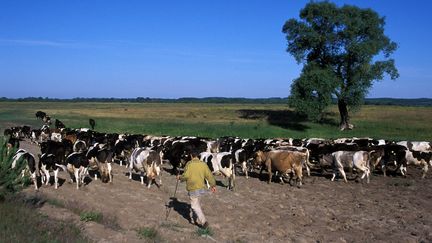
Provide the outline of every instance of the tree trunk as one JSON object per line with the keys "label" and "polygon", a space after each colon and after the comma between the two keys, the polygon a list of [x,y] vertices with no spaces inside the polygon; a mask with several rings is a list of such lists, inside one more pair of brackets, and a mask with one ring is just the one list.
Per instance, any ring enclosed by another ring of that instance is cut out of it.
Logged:
{"label": "tree trunk", "polygon": [[340,124],[339,126],[341,131],[345,130],[349,130],[353,129],[354,126],[353,125],[349,123],[349,117],[348,112],[347,105],[344,99],[338,99],[338,107],[340,115]]}

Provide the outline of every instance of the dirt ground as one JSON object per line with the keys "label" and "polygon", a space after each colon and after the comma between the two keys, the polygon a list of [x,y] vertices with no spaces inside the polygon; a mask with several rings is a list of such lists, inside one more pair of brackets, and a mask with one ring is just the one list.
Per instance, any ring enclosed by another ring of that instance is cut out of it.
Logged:
{"label": "dirt ground", "polygon": [[[163,185],[159,188],[153,185],[150,189],[140,184],[138,176],[130,182],[126,174],[127,168],[115,164],[113,168],[114,180],[113,184],[104,184],[99,180],[90,182],[78,190],[69,182],[69,175],[64,172],[60,172],[61,185],[56,191],[53,186],[44,186],[36,193],[33,187],[26,188],[25,193],[31,195],[38,194],[61,202],[72,207],[86,208],[100,212],[113,222],[103,224],[79,221],[79,216],[68,207],[57,207],[47,202],[39,210],[50,217],[75,222],[80,226],[87,237],[98,242],[144,242],[138,237],[137,229],[145,227],[156,229],[159,237],[155,241],[172,242],[176,241],[187,242],[432,242],[432,196],[431,173],[424,179],[420,179],[421,169],[409,167],[407,179],[400,176],[383,177],[380,173],[373,175],[369,184],[351,180],[346,184],[342,180],[331,182],[328,175],[323,176],[316,172],[310,177],[305,179],[305,184],[300,188],[286,184],[266,183],[267,173],[260,179],[255,173],[248,180],[243,176],[237,176],[235,192],[227,190],[221,185],[226,181],[220,177],[216,178],[219,184],[217,193],[206,195],[201,203],[214,235],[209,239],[197,235],[197,226],[190,223],[189,212],[189,202],[184,183],[180,183],[176,195],[177,201],[172,199],[176,184],[175,176],[167,172],[172,167],[167,164],[163,173]],[[40,153],[38,147],[23,141],[20,146],[36,154]],[[166,214],[168,209],[167,205],[173,206],[166,221]]]}

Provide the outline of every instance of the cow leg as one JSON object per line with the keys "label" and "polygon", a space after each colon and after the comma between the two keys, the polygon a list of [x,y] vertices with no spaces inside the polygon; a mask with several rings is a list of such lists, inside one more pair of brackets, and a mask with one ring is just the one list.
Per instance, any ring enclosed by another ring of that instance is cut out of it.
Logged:
{"label": "cow leg", "polygon": [[85,168],[83,166],[80,174],[81,184],[84,184],[85,177],[88,175],[88,168]]}
{"label": "cow leg", "polygon": [[302,168],[300,165],[298,168],[297,166],[294,170],[297,178],[296,179],[298,183],[298,187],[302,186]]}
{"label": "cow leg", "polygon": [[345,183],[347,183],[346,173],[345,173],[343,168],[339,168],[339,171],[342,175],[344,179]]}
{"label": "cow leg", "polygon": [[383,173],[384,177],[386,177],[386,166],[383,164],[381,167],[381,169]]}
{"label": "cow leg", "polygon": [[234,172],[235,168],[236,167],[232,166],[233,171],[232,176],[232,183],[231,190],[234,190],[235,184],[235,173]]}
{"label": "cow leg", "polygon": [[268,184],[270,184],[272,178],[272,174],[271,161],[270,159],[267,159],[265,163],[265,165],[267,168],[268,173],[269,175]]}
{"label": "cow leg", "polygon": [[76,189],[79,189],[80,177],[79,173],[79,169],[74,167],[74,172],[76,183]]}
{"label": "cow leg", "polygon": [[333,172],[332,176],[331,181],[335,181],[334,180],[336,176],[336,172]]}
{"label": "cow leg", "polygon": [[147,188],[150,188],[152,184],[153,179],[147,177],[148,183]]}
{"label": "cow leg", "polygon": [[366,173],[367,183],[371,182],[370,181],[370,173],[371,175],[370,170],[369,168],[366,168]]}
{"label": "cow leg", "polygon": [[144,186],[144,172],[141,171],[140,176],[142,186],[143,184]]}
{"label": "cow leg", "polygon": [[59,168],[58,168],[54,170],[54,184],[56,190],[58,187],[58,178]]}
{"label": "cow leg", "polygon": [[421,161],[423,165],[423,170],[422,179],[424,179],[428,170],[428,163],[427,165],[426,161],[423,160]]}
{"label": "cow leg", "polygon": [[162,184],[162,172],[159,166],[158,166],[154,169],[156,170],[156,174],[159,179],[159,186],[163,185]]}
{"label": "cow leg", "polygon": [[[406,176],[406,167],[405,169],[404,165],[401,165],[399,168],[400,171],[403,176]],[[405,170],[405,174],[404,172]]]}
{"label": "cow leg", "polygon": [[248,173],[247,162],[245,161],[243,162],[242,163],[242,171],[245,175],[248,180]]}
{"label": "cow leg", "polygon": [[109,178],[109,182],[112,183],[113,179],[112,172],[112,168],[111,163],[107,163],[108,172]]}
{"label": "cow leg", "polygon": [[120,160],[120,166],[123,166],[123,162],[124,161]]}
{"label": "cow leg", "polygon": [[47,184],[48,186],[50,177],[49,170],[45,169],[47,168],[43,166],[42,169],[42,170],[45,175],[45,179],[44,177],[41,178],[46,180],[47,181],[42,180],[42,183],[44,183],[44,181],[46,186]]}
{"label": "cow leg", "polygon": [[37,181],[36,172],[32,172],[34,173],[31,173],[31,178],[34,184],[36,192],[37,191],[38,191]]}

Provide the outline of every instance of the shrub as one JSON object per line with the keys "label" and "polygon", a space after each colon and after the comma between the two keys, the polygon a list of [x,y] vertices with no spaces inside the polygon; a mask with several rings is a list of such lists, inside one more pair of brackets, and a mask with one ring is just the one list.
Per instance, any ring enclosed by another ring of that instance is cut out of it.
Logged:
{"label": "shrub", "polygon": [[137,233],[140,239],[144,239],[156,241],[159,237],[158,231],[153,227],[142,227],[137,230]]}
{"label": "shrub", "polygon": [[92,211],[85,211],[80,214],[80,219],[81,221],[90,222],[88,221],[100,222],[102,221],[103,215],[101,213]]}

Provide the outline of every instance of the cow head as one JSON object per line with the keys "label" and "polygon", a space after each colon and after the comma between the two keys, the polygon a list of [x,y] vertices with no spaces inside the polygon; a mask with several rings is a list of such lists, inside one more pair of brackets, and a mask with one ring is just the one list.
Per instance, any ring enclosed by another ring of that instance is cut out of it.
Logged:
{"label": "cow head", "polygon": [[255,152],[254,156],[253,163],[254,166],[258,166],[262,165],[265,161],[264,156],[264,152],[260,150],[256,152]]}
{"label": "cow head", "polygon": [[372,168],[375,169],[377,165],[381,162],[381,160],[384,155],[384,150],[382,149],[380,150],[373,150],[369,152],[369,163]]}

